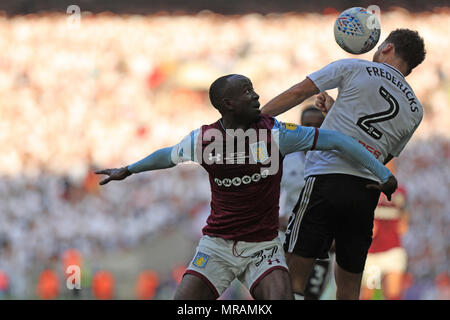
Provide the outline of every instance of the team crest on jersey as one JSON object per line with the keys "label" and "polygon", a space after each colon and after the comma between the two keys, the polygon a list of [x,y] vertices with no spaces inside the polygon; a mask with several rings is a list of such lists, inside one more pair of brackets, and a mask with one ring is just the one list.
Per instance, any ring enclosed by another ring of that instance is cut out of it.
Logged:
{"label": "team crest on jersey", "polygon": [[206,265],[209,258],[209,256],[208,255],[201,252],[198,252],[193,261],[193,265],[200,268],[204,268]]}
{"label": "team crest on jersey", "polygon": [[261,141],[251,144],[250,143],[250,148],[253,158],[255,161],[263,163],[269,159],[267,148],[265,141]]}

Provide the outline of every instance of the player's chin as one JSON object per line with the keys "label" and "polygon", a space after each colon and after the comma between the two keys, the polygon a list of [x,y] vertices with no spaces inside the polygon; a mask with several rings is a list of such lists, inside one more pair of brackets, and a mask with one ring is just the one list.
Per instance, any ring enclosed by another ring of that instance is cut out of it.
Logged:
{"label": "player's chin", "polygon": [[253,117],[255,121],[259,120],[261,117],[261,110],[259,108],[255,108],[253,113],[252,114]]}

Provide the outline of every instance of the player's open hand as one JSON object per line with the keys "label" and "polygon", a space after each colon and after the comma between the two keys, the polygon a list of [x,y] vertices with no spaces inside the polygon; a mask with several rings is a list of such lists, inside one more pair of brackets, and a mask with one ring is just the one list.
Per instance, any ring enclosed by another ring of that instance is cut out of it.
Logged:
{"label": "player's open hand", "polygon": [[102,185],[106,184],[112,180],[122,180],[132,174],[128,169],[128,167],[122,167],[124,168],[114,169],[108,169],[95,171],[96,174],[105,174],[109,176],[109,177],[99,182],[101,183],[98,184]]}
{"label": "player's open hand", "polygon": [[315,101],[315,106],[324,113],[327,114],[328,112],[331,108],[334,103],[334,99],[330,96],[324,91],[317,95]]}
{"label": "player's open hand", "polygon": [[365,186],[369,189],[373,189],[378,190],[384,193],[389,201],[391,201],[391,196],[395,191],[397,189],[398,185],[397,178],[396,180],[395,176],[391,175],[387,181],[385,183],[381,184],[369,184]]}

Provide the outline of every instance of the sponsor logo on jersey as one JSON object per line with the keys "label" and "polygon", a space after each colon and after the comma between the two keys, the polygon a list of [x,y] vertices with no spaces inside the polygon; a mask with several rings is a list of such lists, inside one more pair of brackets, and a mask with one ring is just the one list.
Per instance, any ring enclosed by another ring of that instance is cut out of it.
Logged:
{"label": "sponsor logo on jersey", "polygon": [[258,182],[262,179],[263,179],[267,178],[269,174],[269,170],[265,169],[260,173],[255,173],[251,175],[245,175],[242,177],[225,178],[223,179],[215,178],[214,181],[218,186],[230,187],[233,186],[239,186],[242,184],[246,185],[252,182]]}
{"label": "sponsor logo on jersey", "polygon": [[380,157],[381,153],[381,151],[377,150],[373,147],[360,140],[357,141],[363,146],[371,153],[375,156],[374,157],[378,159]]}
{"label": "sponsor logo on jersey", "polygon": [[250,157],[248,156],[247,156],[245,152],[231,152],[233,153],[229,153],[228,157],[224,158],[227,164],[236,164],[234,163],[241,164],[245,164],[245,160]]}
{"label": "sponsor logo on jersey", "polygon": [[208,156],[208,160],[211,161],[217,162],[221,162],[222,157],[220,153],[219,153],[215,156],[213,156],[213,153],[209,153]]}
{"label": "sponsor logo on jersey", "polygon": [[204,268],[206,265],[209,258],[209,256],[208,255],[201,252],[197,252],[197,253],[193,261],[193,265],[200,268]]}

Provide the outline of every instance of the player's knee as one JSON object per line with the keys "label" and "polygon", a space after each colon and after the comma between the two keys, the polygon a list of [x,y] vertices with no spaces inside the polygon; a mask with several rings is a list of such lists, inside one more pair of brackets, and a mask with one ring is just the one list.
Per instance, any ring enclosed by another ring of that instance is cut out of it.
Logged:
{"label": "player's knee", "polygon": [[306,258],[299,256],[295,254],[286,254],[292,286],[294,292],[298,293],[303,295],[305,291],[308,279],[313,267],[314,263],[314,259],[310,258]]}
{"label": "player's knee", "polygon": [[213,300],[217,298],[214,293],[203,280],[195,276],[189,274],[185,274],[174,295],[174,300]]}

